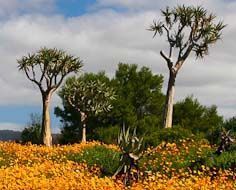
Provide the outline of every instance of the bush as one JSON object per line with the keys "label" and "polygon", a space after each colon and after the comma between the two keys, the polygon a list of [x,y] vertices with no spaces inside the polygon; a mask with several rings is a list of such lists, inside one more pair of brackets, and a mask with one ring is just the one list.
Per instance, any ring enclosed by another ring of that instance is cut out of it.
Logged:
{"label": "bush", "polygon": [[96,165],[97,166],[100,168],[102,175],[113,175],[119,166],[119,162],[120,154],[118,151],[113,150],[101,145],[95,145],[97,146],[90,147],[86,149],[84,149],[81,153],[69,155],[68,158],[70,160],[81,163],[86,163],[90,168]]}
{"label": "bush", "polygon": [[236,151],[232,151],[234,152],[224,152],[220,155],[214,155],[214,156],[207,159],[206,161],[206,165],[212,168],[213,167],[214,167],[218,169],[236,169]]}
{"label": "bush", "polygon": [[97,140],[103,142],[107,144],[117,144],[117,139],[119,131],[120,126],[110,126],[112,127],[108,127],[98,128],[94,130],[95,135],[93,136],[95,136],[95,140]]}
{"label": "bush", "polygon": [[229,119],[224,122],[224,127],[226,130],[230,130],[235,133],[236,133],[236,116],[233,117]]}
{"label": "bush", "polygon": [[31,142],[33,144],[40,144],[41,142],[41,135],[40,137],[41,129],[41,116],[38,114],[31,114],[30,117],[30,122],[28,123],[26,128],[22,131],[21,135],[21,139],[23,143]]}
{"label": "bush", "polygon": [[159,129],[158,131],[154,132],[148,136],[145,136],[144,139],[144,146],[147,147],[153,146],[154,147],[158,145],[163,141],[172,143],[173,142],[178,143],[180,140],[190,138],[197,138],[187,129],[185,129],[178,126],[174,126],[173,128],[169,129]]}

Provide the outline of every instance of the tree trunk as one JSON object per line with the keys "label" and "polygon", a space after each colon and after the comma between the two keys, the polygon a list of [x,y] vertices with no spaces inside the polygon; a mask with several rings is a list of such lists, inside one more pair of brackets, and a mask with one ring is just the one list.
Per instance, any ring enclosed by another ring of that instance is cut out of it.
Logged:
{"label": "tree trunk", "polygon": [[82,130],[82,143],[85,143],[86,141],[86,124],[84,122]]}
{"label": "tree trunk", "polygon": [[82,130],[82,143],[85,143],[86,141],[86,120],[87,116],[84,112],[80,112],[81,116]]}
{"label": "tree trunk", "polygon": [[167,91],[166,95],[165,108],[164,107],[163,122],[164,128],[172,128],[173,113],[174,97],[175,83],[176,75],[174,71],[170,70],[170,73],[169,78]]}
{"label": "tree trunk", "polygon": [[51,93],[42,93],[43,106],[42,123],[42,129],[41,133],[42,141],[43,144],[49,147],[52,146],[52,139],[50,123],[50,109],[49,111],[50,103]]}

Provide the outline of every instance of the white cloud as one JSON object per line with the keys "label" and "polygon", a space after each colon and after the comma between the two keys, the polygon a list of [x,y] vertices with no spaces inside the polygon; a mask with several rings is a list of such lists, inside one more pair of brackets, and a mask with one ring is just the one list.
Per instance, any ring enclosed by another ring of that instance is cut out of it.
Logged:
{"label": "white cloud", "polygon": [[[71,18],[64,18],[63,16],[55,15],[48,16],[31,14],[10,18],[0,22],[0,54],[1,58],[0,67],[0,84],[1,88],[0,99],[0,105],[18,104],[39,105],[41,101],[41,97],[37,88],[31,84],[22,73],[17,70],[17,65],[16,60],[29,52],[33,52],[44,46],[62,48],[84,60],[84,71],[93,72],[101,70],[106,70],[110,76],[114,74],[118,62],[135,63],[152,68],[153,72],[167,76],[167,67],[158,52],[165,47],[165,40],[158,38],[152,38],[152,33],[146,30],[152,22],[159,14],[159,8],[163,8],[168,4],[175,5],[176,1],[158,1],[154,0],[142,1],[136,1],[132,0],[126,1],[111,1],[99,0],[96,7],[121,6],[131,9],[124,12],[116,12],[109,9],[103,9],[83,16]],[[203,60],[196,60],[192,57],[186,62],[177,79],[176,86],[176,100],[182,99],[188,95],[192,94],[202,102],[207,105],[216,104],[219,108],[220,113],[229,116],[235,115],[236,109],[236,102],[233,100],[236,95],[236,80],[235,52],[236,46],[235,42],[236,24],[230,21],[236,19],[236,14],[232,10],[236,3],[225,3],[219,0],[215,1],[211,0],[209,1],[183,1],[185,2],[202,3],[211,10],[215,10],[218,16],[223,19],[228,24],[223,33],[223,40],[218,42],[215,46],[210,49],[210,55]],[[53,97],[54,105],[60,101],[56,95]],[[132,9],[133,6],[139,9],[137,12]],[[40,6],[42,1],[38,1]],[[165,85],[167,80],[165,76]]]}
{"label": "white cloud", "polygon": [[0,17],[2,18],[13,17],[20,14],[31,13],[45,13],[52,12],[54,9],[54,5],[55,1],[53,0],[0,0]]}
{"label": "white cloud", "polygon": [[7,130],[20,131],[25,128],[23,127],[25,126],[16,123],[12,123],[5,122],[1,123],[0,124],[0,130]]}

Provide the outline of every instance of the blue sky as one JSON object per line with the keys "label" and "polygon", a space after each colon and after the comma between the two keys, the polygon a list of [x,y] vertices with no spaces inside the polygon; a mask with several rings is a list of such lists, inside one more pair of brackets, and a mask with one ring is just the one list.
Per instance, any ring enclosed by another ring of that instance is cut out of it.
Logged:
{"label": "blue sky", "polygon": [[[41,47],[55,47],[63,49],[76,56],[80,56],[84,63],[83,72],[97,72],[104,69],[110,76],[114,75],[118,62],[135,63],[141,66],[149,66],[155,74],[164,74],[165,80],[163,89],[165,93],[168,71],[159,54],[160,50],[165,49],[165,39],[152,38],[153,34],[146,30],[153,21],[160,19],[160,10],[168,6],[174,6],[178,4],[195,5],[202,5],[215,14],[228,25],[223,32],[223,39],[210,49],[210,55],[202,60],[197,60],[193,57],[189,58],[178,76],[176,83],[176,91],[175,102],[189,95],[193,95],[203,104],[209,106],[216,105],[220,114],[227,118],[236,115],[236,84],[235,43],[236,23],[231,23],[236,17],[236,1],[228,0],[158,0],[53,0],[9,0],[0,2],[0,54],[1,58],[0,67],[0,129],[8,129],[21,130],[28,123],[31,113],[41,113],[41,98],[38,90],[17,68],[16,60],[29,53],[37,51]],[[54,132],[60,132],[60,123],[53,113],[54,107],[62,105],[56,93],[52,98],[51,108],[52,128]]]}
{"label": "blue sky", "polygon": [[91,11],[91,7],[95,4],[96,1],[94,0],[57,0],[56,6],[58,13],[63,15],[67,17],[76,17],[85,14],[89,11]]}

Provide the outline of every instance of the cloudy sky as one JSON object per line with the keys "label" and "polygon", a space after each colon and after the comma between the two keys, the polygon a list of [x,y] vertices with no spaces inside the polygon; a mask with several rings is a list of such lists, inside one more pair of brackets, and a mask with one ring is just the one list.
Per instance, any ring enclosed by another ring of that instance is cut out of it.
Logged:
{"label": "cloudy sky", "polygon": [[[63,49],[74,55],[79,56],[84,62],[83,72],[96,72],[104,69],[110,76],[114,75],[118,62],[135,63],[141,66],[149,66],[155,74],[163,74],[167,81],[167,67],[159,54],[160,50],[164,49],[166,44],[164,39],[152,38],[152,33],[146,30],[154,20],[160,18],[160,10],[168,6],[172,7],[179,4],[194,5],[201,5],[217,15],[227,26],[224,30],[222,39],[215,46],[210,48],[210,55],[202,60],[196,60],[193,56],[188,59],[178,76],[176,84],[176,101],[180,100],[189,95],[193,95],[204,105],[217,105],[219,113],[226,118],[236,115],[236,25],[236,0],[183,0],[179,1],[173,0],[6,0],[0,0],[0,89],[0,129],[6,129],[21,130],[29,120],[29,113],[41,113],[41,98],[37,87],[27,80],[23,73],[18,71],[16,60],[29,53],[37,51],[41,47],[55,47]],[[52,105],[52,125],[54,133],[60,130],[60,124],[53,114],[53,107],[60,104],[59,98],[54,93]],[[166,92],[166,82],[162,90]]]}

